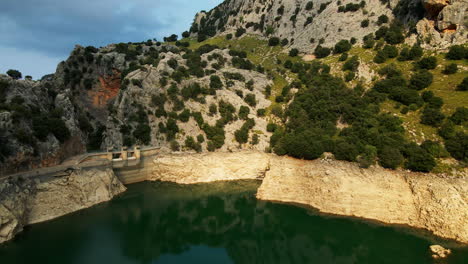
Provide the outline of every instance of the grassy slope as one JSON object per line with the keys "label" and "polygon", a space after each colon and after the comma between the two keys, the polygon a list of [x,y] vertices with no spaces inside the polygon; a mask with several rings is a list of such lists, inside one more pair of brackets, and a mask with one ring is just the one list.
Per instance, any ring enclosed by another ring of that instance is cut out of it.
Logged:
{"label": "grassy slope", "polygon": [[[435,95],[440,97],[444,100],[444,104],[441,111],[448,116],[452,114],[457,107],[468,106],[468,93],[459,91],[456,91],[456,87],[468,74],[468,61],[464,60],[454,61],[445,60],[443,54],[433,54],[427,51],[423,56],[435,55],[438,59],[438,68],[429,71],[434,75],[434,80],[431,86],[424,90],[432,91]],[[400,113],[400,109],[396,102],[388,100],[380,106],[383,112],[389,112],[402,118],[404,125],[407,129],[406,133],[408,138],[417,142],[421,142],[425,140],[441,140],[437,133],[437,129],[426,125],[420,124],[421,109],[404,115]],[[390,59],[380,65],[373,62],[373,58],[376,52],[372,50],[367,50],[360,47],[353,47],[349,54],[351,56],[358,55],[362,64],[366,64],[375,71],[389,64],[394,63],[403,73],[408,80],[412,73],[413,65],[412,61],[401,62],[396,59]],[[339,55],[333,55],[320,60],[326,63],[330,64],[332,68],[332,73],[339,76],[344,75],[341,70],[343,63],[338,61]],[[456,74],[446,75],[442,73],[443,69],[450,63],[455,63],[459,66],[459,70]],[[351,85],[358,83],[354,80]]]}

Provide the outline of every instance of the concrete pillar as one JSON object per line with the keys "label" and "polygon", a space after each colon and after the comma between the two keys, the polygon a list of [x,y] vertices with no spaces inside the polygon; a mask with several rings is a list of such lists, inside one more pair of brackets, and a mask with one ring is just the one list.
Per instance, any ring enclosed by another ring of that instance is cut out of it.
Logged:
{"label": "concrete pillar", "polygon": [[136,159],[140,159],[141,155],[141,151],[140,146],[135,146],[134,149],[134,155]]}
{"label": "concrete pillar", "polygon": [[122,160],[127,160],[128,158],[128,156],[127,147],[123,147],[121,153]]}
{"label": "concrete pillar", "polygon": [[114,160],[113,159],[113,150],[112,148],[108,148],[107,151],[107,159],[110,161]]}

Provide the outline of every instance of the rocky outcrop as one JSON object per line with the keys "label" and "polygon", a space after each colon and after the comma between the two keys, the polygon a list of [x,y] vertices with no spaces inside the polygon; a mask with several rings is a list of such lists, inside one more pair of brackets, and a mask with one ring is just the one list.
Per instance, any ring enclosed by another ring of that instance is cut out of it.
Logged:
{"label": "rocky outcrop", "polygon": [[[273,36],[288,40],[288,48],[296,48],[309,55],[317,45],[331,47],[341,39],[356,38],[359,43],[365,35],[375,32],[383,24],[377,23],[379,16],[387,16],[391,22],[394,17],[410,27],[417,23],[417,36],[413,36],[424,42],[426,48],[444,49],[451,45],[466,43],[466,7],[468,3],[466,0],[396,0],[386,1],[374,0],[349,2],[324,0],[315,1],[301,0],[271,0],[267,1],[249,0],[232,0],[224,2],[208,12],[203,11],[197,14],[191,29],[192,35],[209,35],[207,36],[233,34],[240,28],[244,28],[248,33],[267,38]],[[369,20],[368,26],[361,26],[361,21]],[[427,28],[428,24],[427,20],[431,21],[431,27]],[[411,37],[409,42],[414,42]]]}
{"label": "rocky outcrop", "polygon": [[[267,117],[256,114],[259,109],[267,109],[272,103],[265,96],[265,89],[274,84],[267,74],[251,70],[240,69],[233,66],[233,57],[229,53],[229,49],[215,49],[200,56],[201,61],[208,63],[203,70],[207,73],[200,76],[191,75],[189,79],[183,79],[178,83],[169,79],[168,84],[168,77],[178,72],[169,66],[169,61],[177,61],[178,68],[190,68],[186,52],[174,53],[170,51],[160,53],[162,58],[157,64],[143,66],[127,75],[125,79],[128,85],[112,105],[113,111],[107,124],[104,144],[108,147],[120,148],[121,146],[128,145],[128,138],[133,138],[131,131],[135,131],[139,125],[147,123],[151,135],[151,139],[148,145],[169,148],[171,147],[171,141],[176,141],[183,150],[188,135],[196,139],[200,134],[205,140],[200,143],[202,152],[207,150],[209,140],[203,124],[207,124],[214,127],[222,117],[220,103],[225,102],[233,107],[233,115],[237,116],[241,107],[248,109],[247,118],[255,120],[255,126],[250,130],[249,140],[256,134],[258,138],[258,143],[251,144],[251,140],[241,145],[235,139],[235,131],[240,129],[246,120],[236,117],[230,121],[223,127],[225,136],[224,143],[218,150],[223,151],[234,151],[240,149],[251,149],[263,151],[269,146],[269,139],[272,133],[265,131],[268,122]],[[165,132],[169,119],[175,120],[179,132],[171,140]],[[191,98],[184,95],[185,91],[190,85],[198,85],[202,91],[196,98]],[[210,90],[211,81],[212,77],[218,77],[222,87]],[[254,95],[255,104],[249,104],[244,100],[247,95]],[[183,111],[189,111],[192,116],[185,121],[180,118]],[[237,80],[229,79],[226,74],[237,74],[241,79]],[[219,58],[223,63],[224,67],[220,69],[215,66],[219,61],[212,58]],[[214,113],[209,110],[211,105],[215,105],[217,109]],[[194,113],[200,113],[201,121],[194,118]],[[138,121],[136,117],[141,115],[146,113],[147,118],[143,117]],[[159,106],[156,99],[161,101]],[[247,87],[250,81],[251,86]]]}
{"label": "rocky outcrop", "polygon": [[431,245],[430,248],[430,250],[432,254],[432,258],[437,259],[441,259],[446,258],[451,254],[451,250],[450,249],[446,249],[443,247],[439,245]]}
{"label": "rocky outcrop", "polygon": [[2,148],[0,152],[0,175],[8,174],[40,167],[57,165],[67,158],[76,155],[85,151],[85,136],[80,128],[79,119],[80,111],[73,103],[73,93],[68,90],[55,90],[51,81],[16,80],[4,75],[0,75],[0,85],[4,87],[0,93],[0,133]]}
{"label": "rocky outcrop", "polygon": [[451,1],[441,0],[421,0],[426,11],[426,17],[418,22],[416,26],[417,31],[420,35],[425,44],[425,48],[435,47],[442,48],[446,48],[451,45],[458,44],[462,44],[466,42],[467,34],[467,21],[466,16],[468,1],[464,0],[455,0]]}
{"label": "rocky outcrop", "polygon": [[387,224],[403,225],[427,230],[440,237],[451,239],[464,243],[468,243],[468,205],[467,201],[468,189],[468,181],[466,177],[450,179],[443,178],[430,174],[420,174],[386,170],[381,168],[361,169],[356,164],[344,162],[323,160],[307,161],[285,158],[274,158],[270,162],[270,167],[257,194],[257,198],[264,200],[298,204],[315,208],[324,213],[364,218]]}
{"label": "rocky outcrop", "polygon": [[22,231],[24,226],[28,224],[28,213],[31,208],[29,202],[30,197],[34,195],[35,191],[35,186],[31,181],[26,182],[23,181],[19,182],[0,182],[0,244],[11,239],[18,233]]}
{"label": "rocky outcrop", "polygon": [[75,171],[68,176],[57,178],[50,178],[44,177],[31,180],[21,180],[19,181],[7,180],[0,182],[0,243],[10,240],[27,225],[49,220],[110,200],[115,196],[125,191],[125,188],[110,169],[91,169]]}
{"label": "rocky outcrop", "polygon": [[[238,28],[244,28],[249,33],[267,37],[274,36],[288,40],[290,48],[297,48],[306,53],[310,53],[320,43],[324,46],[330,47],[342,39],[349,39],[353,37],[361,42],[363,36],[376,31],[379,27],[376,22],[378,17],[382,15],[393,18],[392,10],[387,7],[385,1],[375,0],[362,1],[365,3],[361,7],[359,1],[351,2],[323,0],[314,1],[298,0],[271,0],[267,1],[251,0],[233,0],[224,2],[209,12],[200,12],[196,16],[191,30],[193,34],[209,34],[213,33],[225,35],[230,33],[234,34]],[[361,21],[369,19],[369,25],[361,28]],[[344,12],[346,4],[354,4],[357,5]],[[312,1],[312,5],[307,3]]]}

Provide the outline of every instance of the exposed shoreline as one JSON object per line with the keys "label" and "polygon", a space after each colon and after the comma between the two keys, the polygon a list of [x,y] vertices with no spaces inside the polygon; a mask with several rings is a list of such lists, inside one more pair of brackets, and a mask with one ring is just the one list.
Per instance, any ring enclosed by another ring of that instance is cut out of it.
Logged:
{"label": "exposed shoreline", "polygon": [[[232,153],[184,153],[162,154],[143,165],[144,174],[139,181],[163,181],[185,184],[207,183],[219,181],[258,180],[262,181],[256,195],[259,200],[290,204],[311,209],[319,214],[342,217],[350,217],[377,224],[401,227],[430,238],[431,234],[443,239],[453,241],[456,246],[466,247],[468,243],[468,177],[450,179],[442,178],[432,174],[421,174],[402,171],[392,171],[377,167],[366,169],[359,168],[357,164],[326,159],[322,160],[307,161],[252,151],[243,151]],[[0,243],[10,240],[27,225],[45,221],[107,201],[126,190],[117,176],[109,169],[90,169],[77,172],[67,177],[11,184],[0,188]],[[125,177],[125,173],[139,173],[143,168],[133,171],[128,171],[118,177]]]}

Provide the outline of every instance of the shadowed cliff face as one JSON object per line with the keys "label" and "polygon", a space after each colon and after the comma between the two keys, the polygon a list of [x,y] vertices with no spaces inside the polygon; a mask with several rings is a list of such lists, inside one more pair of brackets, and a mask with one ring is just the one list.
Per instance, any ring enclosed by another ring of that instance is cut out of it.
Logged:
{"label": "shadowed cliff face", "polygon": [[[254,197],[254,191],[258,184],[250,182],[237,182],[184,186],[162,183],[146,183],[130,186],[129,191],[120,198],[106,205],[33,227],[24,236],[0,249],[0,260],[7,262],[12,259],[17,263],[28,263],[32,260],[46,256],[54,248],[54,258],[48,258],[48,263],[99,263],[105,260],[114,263],[314,263],[430,263],[429,242],[387,227],[378,227],[344,219],[329,219],[314,215],[301,208],[256,201]],[[446,263],[462,263],[467,251],[456,250]],[[22,254],[26,249],[29,254]]]}

